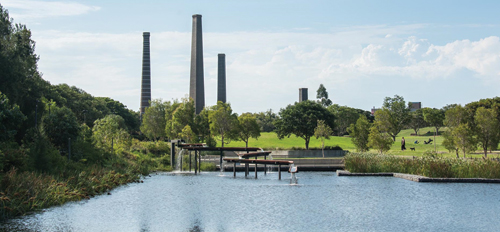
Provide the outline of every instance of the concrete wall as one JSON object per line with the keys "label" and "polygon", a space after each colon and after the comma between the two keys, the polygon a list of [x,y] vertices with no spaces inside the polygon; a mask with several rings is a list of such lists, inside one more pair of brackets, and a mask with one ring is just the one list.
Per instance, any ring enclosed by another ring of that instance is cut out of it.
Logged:
{"label": "concrete wall", "polygon": [[[273,159],[288,158],[303,158],[316,157],[320,158],[323,157],[322,152],[321,150],[276,150],[271,152],[272,157],[273,155]],[[347,151],[341,150],[325,150],[324,153],[325,153],[325,157],[344,157]]]}

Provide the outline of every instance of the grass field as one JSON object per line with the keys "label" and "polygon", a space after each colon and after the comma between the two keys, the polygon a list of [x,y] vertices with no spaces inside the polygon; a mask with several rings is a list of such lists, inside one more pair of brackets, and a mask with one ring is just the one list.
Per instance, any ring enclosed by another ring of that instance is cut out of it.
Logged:
{"label": "grass field", "polygon": [[[425,151],[434,151],[436,145],[436,151],[446,157],[456,157],[455,153],[449,153],[441,144],[443,140],[442,136],[436,136],[436,139],[430,144],[424,144],[424,141],[428,141],[430,138],[434,140],[433,132],[435,128],[429,127],[420,129],[419,136],[410,136],[414,131],[410,129],[401,131],[396,138],[396,140],[391,149],[387,154],[409,156],[422,156]],[[276,134],[272,132],[268,133],[262,133],[258,140],[250,139],[249,143],[249,147],[260,147],[266,150],[285,149],[291,149],[294,147],[305,148],[305,142],[304,140],[293,135],[288,138],[278,139]],[[325,140],[325,146],[340,146],[343,150],[355,151],[355,147],[350,138],[348,137],[342,137],[332,136],[329,140]],[[313,137],[310,142],[309,147],[312,148],[321,148],[321,141]],[[234,141],[229,144],[224,146],[231,147],[244,147],[246,143],[239,141]],[[407,151],[401,151],[401,137],[405,137]],[[468,154],[467,157],[480,157],[483,155],[480,150],[472,154]],[[487,156],[496,157],[500,154],[494,152],[493,154],[489,154]],[[440,133],[446,130],[446,128],[440,129]],[[413,144],[417,139],[420,144]],[[409,149],[413,147],[415,151]],[[377,151],[371,150],[372,153]]]}

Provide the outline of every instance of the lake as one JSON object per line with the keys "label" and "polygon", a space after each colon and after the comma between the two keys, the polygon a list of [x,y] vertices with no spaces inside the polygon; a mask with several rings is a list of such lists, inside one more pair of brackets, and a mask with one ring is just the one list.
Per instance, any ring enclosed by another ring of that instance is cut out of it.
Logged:
{"label": "lake", "polygon": [[498,220],[500,213],[500,184],[426,183],[419,183],[392,177],[338,177],[334,172],[301,172],[297,174],[299,185],[290,185],[290,173],[282,173],[282,180],[278,180],[277,172],[265,174],[259,172],[258,180],[253,178],[253,171],[246,179],[243,173],[237,173],[236,179],[229,172],[222,176],[215,172],[205,172],[200,175],[168,173],[158,173],[144,179],[144,183],[134,183],[114,189],[110,195],[101,195],[88,200],[70,203],[9,221],[0,226],[0,230],[43,231],[500,231],[500,224]]}

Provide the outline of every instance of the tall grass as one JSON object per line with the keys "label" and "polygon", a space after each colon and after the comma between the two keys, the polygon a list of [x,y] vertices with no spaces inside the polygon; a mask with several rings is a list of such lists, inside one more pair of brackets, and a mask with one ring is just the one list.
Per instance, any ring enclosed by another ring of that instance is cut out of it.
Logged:
{"label": "tall grass", "polygon": [[345,167],[348,171],[364,173],[393,172],[421,175],[429,177],[442,178],[500,178],[500,161],[492,159],[467,159],[445,158],[434,155],[427,155],[422,157],[410,158],[397,157],[390,155],[382,155],[367,153],[349,153],[344,157]]}

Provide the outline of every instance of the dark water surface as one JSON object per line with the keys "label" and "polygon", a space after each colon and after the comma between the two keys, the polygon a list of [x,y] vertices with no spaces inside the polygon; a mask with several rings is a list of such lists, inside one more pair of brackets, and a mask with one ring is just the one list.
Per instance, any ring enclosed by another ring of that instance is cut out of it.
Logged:
{"label": "dark water surface", "polygon": [[112,190],[112,195],[102,195],[91,199],[51,208],[43,212],[12,220],[0,226],[0,230],[53,231],[500,231],[500,184],[424,183],[419,183],[392,177],[339,177],[334,173],[302,172],[297,174],[299,185],[290,185],[290,174],[284,172],[282,181],[278,181],[278,173],[271,173],[265,176],[261,172],[258,179],[249,178],[245,179],[243,173],[237,173],[237,178],[232,178],[232,172],[220,177],[218,173],[202,173],[202,175],[163,173],[146,178],[142,184],[132,184]]}

